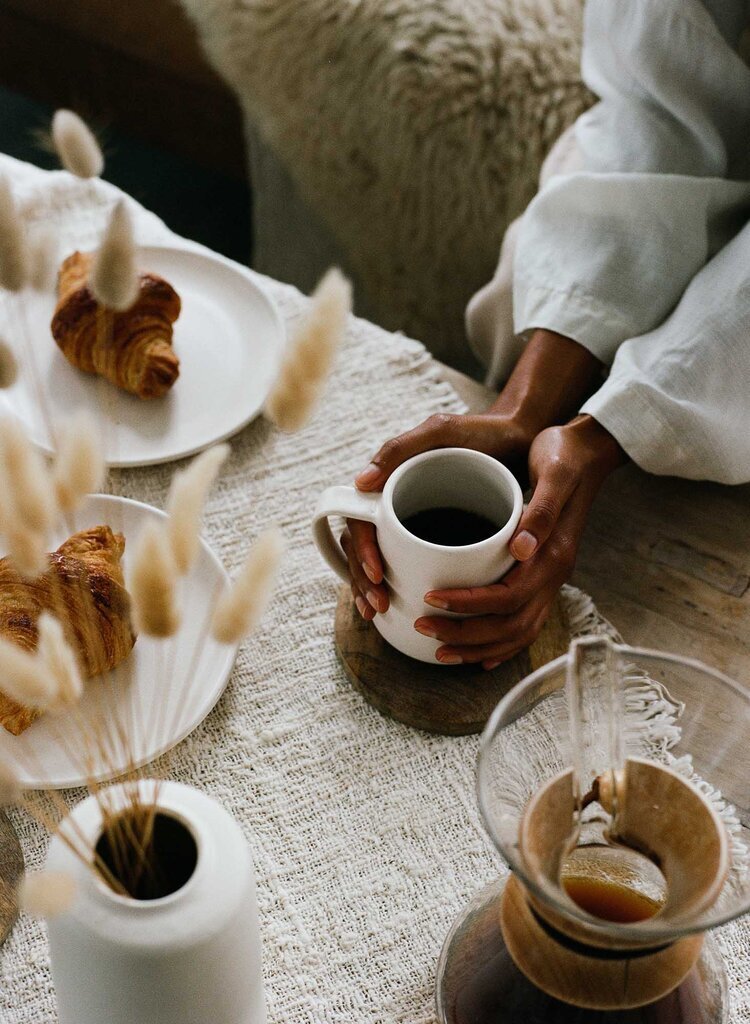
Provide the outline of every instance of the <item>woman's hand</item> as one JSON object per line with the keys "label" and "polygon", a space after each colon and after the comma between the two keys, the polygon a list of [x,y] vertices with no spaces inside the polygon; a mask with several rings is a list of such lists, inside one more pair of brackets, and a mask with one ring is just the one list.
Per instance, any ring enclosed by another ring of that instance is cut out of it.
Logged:
{"label": "woman's hand", "polygon": [[[390,474],[405,460],[421,452],[442,447],[464,447],[488,453],[523,475],[529,450],[536,436],[547,427],[566,420],[581,403],[601,372],[601,364],[584,348],[574,341],[550,331],[539,330],[534,333],[506,385],[490,409],[479,415],[439,415],[431,417],[416,428],[386,443],[355,481],[358,488],[364,491],[381,490]],[[367,620],[388,609],[388,593],[383,581],[383,565],[377,545],[374,525],[349,519],[341,541],[349,563],[353,595],[360,614]]]}
{"label": "woman's hand", "polygon": [[439,609],[470,615],[468,619],[450,619],[440,615],[420,617],[414,624],[418,632],[443,642],[436,655],[443,664],[480,663],[488,670],[518,653],[537,638],[560,587],[571,575],[591,504],[605,478],[626,459],[617,441],[592,416],[579,416],[566,426],[549,428],[537,436],[530,451],[529,465],[533,494],[509,546],[518,563],[499,583],[488,586],[428,592],[425,602]]}
{"label": "woman's hand", "polygon": [[[425,451],[446,447],[462,447],[477,450],[493,456],[511,467],[525,461],[533,439],[517,420],[491,411],[480,415],[434,415],[412,430],[386,442],[374,457],[372,462],[356,479],[357,488],[367,491],[380,490],[392,472],[408,458]],[[383,565],[377,544],[375,527],[369,523],[348,518],[347,527],[341,537],[341,543],[348,560],[354,599],[360,613],[368,622],[378,612],[386,612],[389,604],[387,588],[383,581]]]}

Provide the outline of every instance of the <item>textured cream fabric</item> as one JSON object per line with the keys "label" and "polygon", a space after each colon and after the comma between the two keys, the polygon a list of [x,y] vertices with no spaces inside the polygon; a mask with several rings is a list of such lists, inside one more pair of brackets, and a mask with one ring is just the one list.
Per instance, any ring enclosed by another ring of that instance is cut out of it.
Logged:
{"label": "textured cream fabric", "polygon": [[[257,157],[256,130],[280,160],[294,190],[341,247],[346,267],[357,277],[369,316],[387,328],[403,330],[425,342],[434,354],[464,367],[470,357],[463,331],[463,311],[470,296],[491,277],[505,227],[531,200],[542,160],[557,137],[592,100],[579,74],[581,0],[296,0],[180,0],[195,23],[209,58],[238,96],[250,125],[250,160],[257,177],[261,268],[287,281],[286,270],[299,274],[293,254],[301,232],[313,264],[320,258],[309,238],[303,206],[293,194],[272,213],[266,193],[276,185],[265,176],[269,161]],[[328,237],[315,232],[328,252]]]}
{"label": "textured cream fabric", "polygon": [[[261,418],[232,440],[232,456],[208,504],[206,535],[231,571],[237,568],[249,538],[274,521],[284,530],[289,548],[276,597],[259,634],[242,648],[227,692],[211,715],[171,756],[169,774],[218,798],[240,823],[253,849],[258,880],[270,1024],[433,1024],[434,964],[453,918],[477,890],[503,870],[481,826],[473,790],[477,738],[433,738],[387,720],[368,707],[347,683],[334,655],[331,628],[338,585],[312,548],[309,523],[312,504],[322,485],[351,479],[380,439],[434,411],[462,409],[453,391],[437,378],[435,367],[422,346],[354,319],[322,409],[305,432],[283,436]],[[51,223],[69,245],[91,246],[116,193],[110,186],[81,182],[61,173],[49,175],[0,156],[0,173],[10,173],[31,218]],[[0,1021],[4,1024],[55,1024],[56,1014],[43,925],[22,917],[0,955]],[[737,1000],[733,1024],[750,1021],[750,966],[746,925],[721,932]],[[166,494],[169,466],[120,472],[121,493],[161,506]],[[567,589],[565,599],[580,631],[607,628],[583,594]],[[187,245],[134,203],[139,241]],[[45,837],[21,815],[14,816],[30,866],[43,862]],[[291,325],[307,302],[296,290],[262,279]]]}

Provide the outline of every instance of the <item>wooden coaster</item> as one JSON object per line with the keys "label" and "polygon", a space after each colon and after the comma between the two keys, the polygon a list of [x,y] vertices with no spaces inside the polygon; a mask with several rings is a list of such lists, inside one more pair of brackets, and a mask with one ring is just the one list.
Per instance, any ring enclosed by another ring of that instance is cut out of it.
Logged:
{"label": "wooden coaster", "polygon": [[17,916],[17,904],[15,894],[16,887],[24,869],[24,863],[23,856],[17,836],[7,816],[0,810],[0,945],[6,939]]}
{"label": "wooden coaster", "polygon": [[500,699],[518,682],[531,672],[566,652],[570,641],[569,629],[559,597],[538,639],[527,650],[489,672],[470,665],[453,667],[428,664],[411,659],[395,650],[380,635],[371,622],[365,622],[356,610],[349,586],[340,590],[335,619],[335,642],[337,654],[352,685],[372,706],[385,715],[410,726],[441,735],[466,735],[480,732]]}

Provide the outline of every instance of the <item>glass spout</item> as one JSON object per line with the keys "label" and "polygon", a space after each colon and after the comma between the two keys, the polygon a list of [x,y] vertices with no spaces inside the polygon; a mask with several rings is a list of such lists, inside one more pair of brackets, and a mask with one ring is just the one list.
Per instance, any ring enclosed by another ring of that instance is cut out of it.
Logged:
{"label": "glass spout", "polygon": [[625,714],[624,685],[618,649],[608,637],[589,636],[574,640],[568,652],[566,682],[575,805],[575,816],[571,846],[577,841],[583,821],[583,812],[592,802],[597,801],[609,816],[608,833],[615,836],[618,811],[624,799],[624,746]]}

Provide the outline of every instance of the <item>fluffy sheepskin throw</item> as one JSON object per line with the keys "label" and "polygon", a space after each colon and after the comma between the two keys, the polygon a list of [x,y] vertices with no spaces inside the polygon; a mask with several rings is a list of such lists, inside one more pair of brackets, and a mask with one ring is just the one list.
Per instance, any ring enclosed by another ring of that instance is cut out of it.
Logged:
{"label": "fluffy sheepskin throw", "polygon": [[492,276],[505,228],[534,195],[541,162],[557,137],[592,101],[579,75],[582,0],[180,0],[197,26],[208,57],[236,92],[248,118],[287,169],[301,196],[338,242],[367,299],[367,308],[389,329],[401,329],[425,342],[435,355],[460,365],[466,348],[463,319],[467,299]]}

